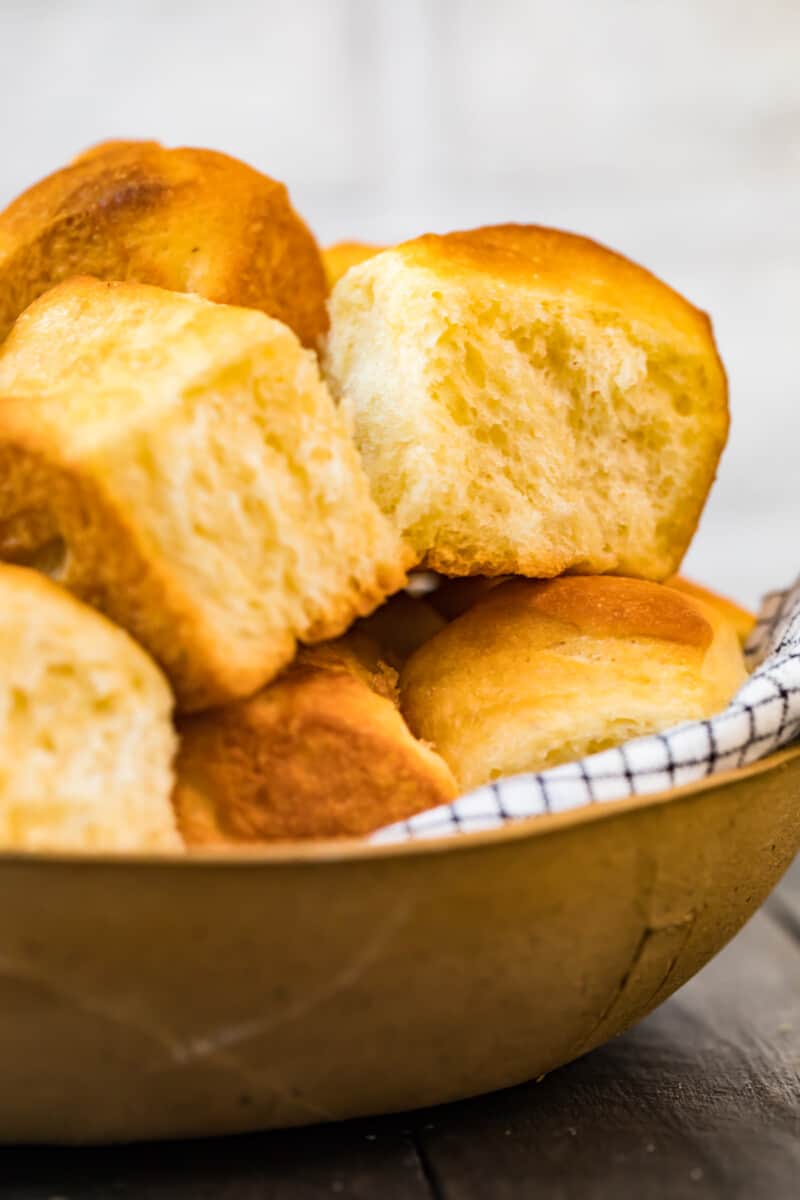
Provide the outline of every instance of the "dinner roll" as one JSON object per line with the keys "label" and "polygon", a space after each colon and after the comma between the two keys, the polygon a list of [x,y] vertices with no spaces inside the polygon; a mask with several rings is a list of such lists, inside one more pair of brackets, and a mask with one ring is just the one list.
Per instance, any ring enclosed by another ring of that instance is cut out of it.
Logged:
{"label": "dinner roll", "polygon": [[414,546],[419,563],[444,573],[551,577],[564,572],[626,574],[660,580],[674,573],[688,544],[712,482],[728,428],[726,381],[707,317],[643,269],[585,238],[538,227],[506,225],[441,236],[428,235],[383,252],[350,269],[333,290],[326,370],[334,391],[348,410],[377,501]]}
{"label": "dinner roll", "polygon": [[225,306],[143,285],[75,279],[44,295],[22,315],[0,351],[0,557],[39,566],[129,630],[165,668],[183,709],[197,709],[254,692],[293,658],[296,639],[314,642],[336,636],[404,584],[404,547],[372,500],[354,445],[321,379],[316,360],[287,327],[257,311]]}
{"label": "dinner roll", "polygon": [[378,253],[383,247],[365,243],[342,241],[322,250],[322,255],[328,287],[332,288],[349,269]]}
{"label": "dinner roll", "polygon": [[686,720],[706,717],[723,708],[746,677],[735,628],[716,609],[671,588],[644,581],[613,577],[567,577],[545,582],[519,580],[501,584],[419,649],[407,662],[400,677],[401,706],[412,731],[435,747],[452,769],[462,789],[469,789],[501,776],[551,767]]}
{"label": "dinner roll", "polygon": [[755,615],[735,602],[681,575],[677,575],[668,580],[668,585],[717,609],[734,628],[743,647],[747,642],[756,622]]}
{"label": "dinner roll", "polygon": [[0,568],[0,846],[33,850],[124,850],[180,847],[170,800],[175,739],[170,719],[172,699],[167,683],[154,663],[127,634],[36,572],[4,564]]}
{"label": "dinner roll", "polygon": [[335,642],[302,650],[287,672],[256,695],[223,708],[181,719],[175,803],[179,826],[188,845],[281,839],[357,836],[454,798],[457,785],[444,762],[410,733],[394,702],[396,673],[381,663],[378,647],[362,634],[352,634]]}
{"label": "dinner roll", "polygon": [[285,186],[227,155],[200,149],[167,149],[152,141],[112,141],[97,146],[27,190],[0,215],[0,340],[5,337],[16,316],[43,291],[70,276],[83,273],[110,280],[133,280],[200,295],[219,302],[258,308],[288,324],[306,345],[314,346],[327,327],[324,272],[320,252],[311,233],[291,206]]}

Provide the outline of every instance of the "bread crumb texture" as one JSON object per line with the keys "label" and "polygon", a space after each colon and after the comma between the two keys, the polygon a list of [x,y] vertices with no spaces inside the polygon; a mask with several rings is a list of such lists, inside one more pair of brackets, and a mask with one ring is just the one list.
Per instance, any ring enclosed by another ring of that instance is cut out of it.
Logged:
{"label": "bread crumb texture", "polygon": [[37,572],[5,564],[0,567],[0,847],[31,850],[143,850],[179,848],[180,844],[170,800],[175,737],[171,722],[172,698],[167,682],[152,660],[128,635]]}
{"label": "bread crumb texture", "polygon": [[314,642],[336,636],[404,584],[407,549],[374,503],[356,449],[320,375],[316,359],[285,325],[262,314],[142,285],[73,279],[46,293],[21,316],[0,352],[0,466],[6,483],[0,501],[0,557],[40,567],[130,631],[165,669],[183,709],[201,708],[254,692],[291,660],[297,640]]}
{"label": "bread crumb texture", "polygon": [[412,544],[419,564],[449,574],[553,576],[566,572],[615,573],[661,580],[676,571],[698,521],[728,432],[727,385],[707,317],[646,271],[587,239],[535,226],[506,225],[441,236],[428,235],[376,255],[347,271],[332,292],[326,367],[328,379],[348,414],[379,504]]}

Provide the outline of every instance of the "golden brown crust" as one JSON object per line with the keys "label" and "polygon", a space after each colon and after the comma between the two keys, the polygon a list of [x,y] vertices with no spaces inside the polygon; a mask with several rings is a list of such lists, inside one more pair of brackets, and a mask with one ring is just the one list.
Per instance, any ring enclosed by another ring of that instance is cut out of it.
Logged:
{"label": "golden brown crust", "polygon": [[518,610],[523,606],[598,637],[619,638],[652,638],[707,649],[713,638],[713,629],[707,614],[688,597],[654,583],[610,576],[560,578],[530,586],[524,581],[514,581],[492,590],[483,602],[483,612]]}
{"label": "golden brown crust", "polygon": [[614,577],[567,577],[547,582],[516,580],[497,586],[415,653],[404,666],[400,677],[401,707],[412,731],[433,745],[449,764],[464,790],[505,774],[550,767],[686,720],[706,717],[723,707],[746,677],[734,629],[720,611],[674,589],[644,581]]}
{"label": "golden brown crust", "polygon": [[23,309],[50,286],[73,275],[92,275],[105,280],[131,280],[198,294],[218,302],[256,308],[287,323],[307,346],[315,347],[327,328],[324,269],[315,239],[290,204],[285,186],[227,155],[203,149],[167,149],[152,141],[113,141],[96,146],[20,195],[0,216],[0,341]]}
{"label": "golden brown crust", "polygon": [[730,599],[680,575],[675,575],[667,581],[667,585],[709,605],[719,612],[734,628],[742,646],[746,643],[756,623],[756,618],[754,614]]}
{"label": "golden brown crust", "polygon": [[325,837],[358,836],[453,798],[457,788],[449,770],[439,757],[411,735],[392,698],[396,674],[380,662],[377,648],[364,637],[350,635],[340,641],[302,651],[291,668],[279,679],[249,699],[181,721],[175,804],[179,827],[188,845]]}
{"label": "golden brown crust", "polygon": [[378,253],[386,247],[382,246],[351,241],[343,241],[322,249],[322,255],[328,287],[332,289],[338,281],[348,270]]}
{"label": "golden brown crust", "polygon": [[[455,619],[484,597],[487,592],[501,583],[507,582],[509,577],[490,578],[482,576],[455,578],[442,578],[440,583],[426,598],[428,603],[448,621]],[[677,574],[666,581],[666,585],[706,604],[718,611],[735,629],[741,644],[745,644],[755,624],[755,615],[732,600]]]}
{"label": "golden brown crust", "polygon": [[[650,272],[616,252],[586,237],[547,227],[509,223],[444,234],[427,234],[396,247],[408,261],[464,274],[485,273],[499,280],[535,285],[540,290],[581,296],[590,302],[616,310],[637,312],[639,317],[655,325],[666,324],[693,337],[707,339],[712,333],[708,316]],[[718,369],[723,372],[722,364],[717,356]]]}

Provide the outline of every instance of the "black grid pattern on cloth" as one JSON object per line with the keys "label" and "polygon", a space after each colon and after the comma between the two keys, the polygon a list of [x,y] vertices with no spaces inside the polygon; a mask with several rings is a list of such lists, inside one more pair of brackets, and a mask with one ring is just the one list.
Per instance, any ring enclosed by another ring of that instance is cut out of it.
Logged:
{"label": "black grid pattern on cloth", "polygon": [[501,826],[506,822],[654,792],[696,781],[716,772],[747,765],[788,744],[800,736],[800,577],[792,587],[766,595],[745,653],[751,675],[725,710],[710,719],[684,723],[664,732],[638,738],[617,747],[541,772],[505,777],[466,794],[451,803],[427,811],[376,832],[371,840],[389,842],[463,834]]}

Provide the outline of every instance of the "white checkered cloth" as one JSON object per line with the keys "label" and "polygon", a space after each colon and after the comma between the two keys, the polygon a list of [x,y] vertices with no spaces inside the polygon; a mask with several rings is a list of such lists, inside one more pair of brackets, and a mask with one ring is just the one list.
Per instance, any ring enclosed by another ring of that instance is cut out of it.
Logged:
{"label": "white checkered cloth", "polygon": [[725,710],[710,719],[683,723],[662,733],[640,737],[615,748],[541,772],[509,776],[483,786],[453,801],[378,831],[371,839],[380,843],[442,837],[498,827],[510,821],[650,793],[685,784],[759,760],[800,736],[800,578],[786,591],[769,593],[764,599],[755,628],[745,651],[752,674]]}

